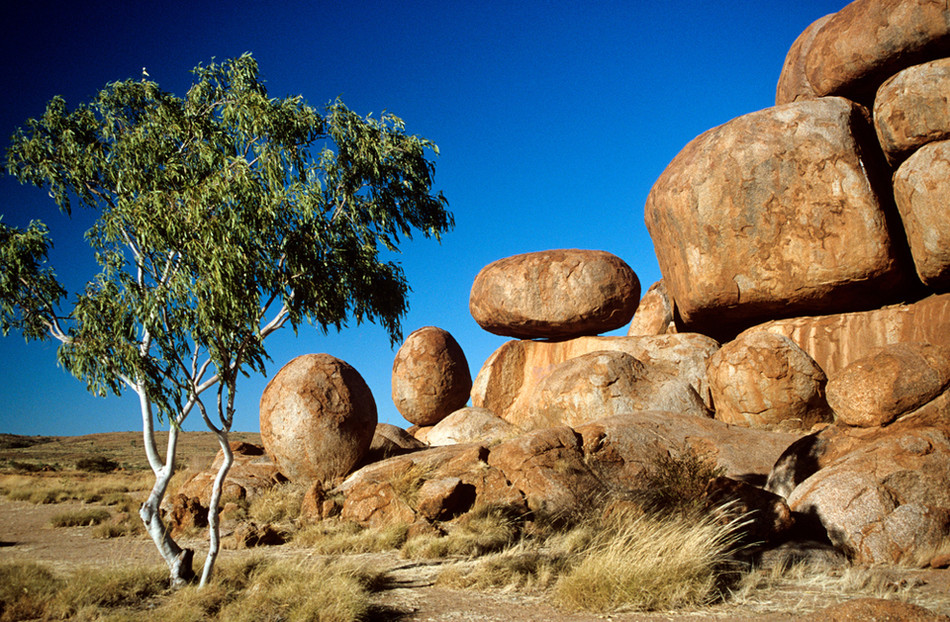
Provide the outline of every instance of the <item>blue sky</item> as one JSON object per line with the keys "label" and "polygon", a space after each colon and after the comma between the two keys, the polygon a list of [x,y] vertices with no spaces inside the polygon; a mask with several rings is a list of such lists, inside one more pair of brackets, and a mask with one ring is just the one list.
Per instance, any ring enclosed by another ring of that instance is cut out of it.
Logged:
{"label": "blue sky", "polygon": [[[107,82],[139,77],[143,67],[166,90],[183,95],[196,64],[253,52],[272,96],[300,94],[315,106],[339,97],[359,114],[392,112],[406,120],[407,130],[439,144],[435,182],[448,199],[457,227],[439,243],[421,238],[404,243],[399,258],[413,291],[403,333],[432,324],[451,332],[465,352],[474,378],[483,361],[506,340],[482,331],[467,312],[472,279],[483,266],[504,256],[554,248],[586,248],[610,251],[625,260],[639,276],[643,290],[661,277],[643,221],[643,205],[651,185],[684,144],[708,128],[773,104],[775,87],[788,46],[809,23],[844,6],[846,1],[788,0],[717,2],[451,2],[169,2],[165,3],[53,2],[38,0],[4,8],[0,34],[2,94],[0,98],[0,133],[5,141],[29,117],[40,115],[49,98],[60,93],[70,105],[87,100]],[[0,339],[0,433],[67,435],[141,429],[135,396],[95,398],[55,363],[55,344],[25,343],[19,335]],[[373,325],[353,326],[327,336],[304,326],[296,337],[288,330],[271,338],[269,376],[296,355],[323,351],[347,361],[363,375],[375,395],[380,421],[407,426],[390,399],[393,350],[384,331]],[[62,217],[43,191],[21,185],[5,174],[0,179],[0,211],[6,224],[24,225],[36,217],[49,223],[54,237],[53,265],[74,286],[95,269],[81,235],[90,222]],[[234,430],[258,431],[258,401],[268,379],[255,377],[240,381]],[[203,429],[195,414],[185,429]]]}

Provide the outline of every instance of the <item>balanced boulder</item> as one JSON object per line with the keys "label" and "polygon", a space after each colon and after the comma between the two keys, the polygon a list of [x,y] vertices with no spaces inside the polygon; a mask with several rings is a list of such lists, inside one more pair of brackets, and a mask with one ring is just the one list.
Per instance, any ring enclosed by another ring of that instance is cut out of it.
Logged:
{"label": "balanced boulder", "polygon": [[630,321],[639,303],[640,284],[633,270],[618,257],[603,251],[568,249],[521,254],[498,260],[483,268],[474,279],[470,299],[470,313],[481,327],[494,334],[521,339],[573,337],[598,334],[622,327]]}
{"label": "balanced boulder", "polygon": [[665,282],[687,329],[725,338],[761,321],[790,315],[855,310],[889,303],[904,275],[882,205],[891,200],[883,158],[874,159],[877,144],[866,109],[843,98],[829,97],[816,100],[800,101],[744,115],[695,138],[676,156],[654,185],[646,201],[645,218]]}
{"label": "balanced boulder", "polygon": [[369,448],[377,423],[377,410],[371,391],[359,373],[347,363],[327,354],[311,354],[298,357],[286,364],[267,385],[261,398],[260,413],[261,439],[268,453],[276,462],[281,472],[294,482],[329,481],[345,476],[361,459]]}
{"label": "balanced boulder", "polygon": [[726,344],[709,359],[707,372],[712,392],[716,418],[727,423],[756,427],[767,427],[782,424],[807,430],[816,423],[833,421],[833,416],[825,398],[826,376],[813,359],[791,340],[784,336],[764,331],[746,332],[735,340]]}
{"label": "balanced boulder", "polygon": [[807,54],[817,34],[824,24],[831,18],[833,14],[829,14],[815,21],[805,29],[793,43],[786,56],[776,89],[775,105],[780,105],[804,99],[815,99],[817,96],[807,77],[805,65]]}
{"label": "balanced boulder", "polygon": [[440,328],[429,326],[417,330],[410,334],[398,351],[393,364],[392,379],[392,398],[398,410],[408,422],[423,426],[434,425],[450,413],[463,407],[468,400],[472,385],[471,374],[463,351],[451,334]]}

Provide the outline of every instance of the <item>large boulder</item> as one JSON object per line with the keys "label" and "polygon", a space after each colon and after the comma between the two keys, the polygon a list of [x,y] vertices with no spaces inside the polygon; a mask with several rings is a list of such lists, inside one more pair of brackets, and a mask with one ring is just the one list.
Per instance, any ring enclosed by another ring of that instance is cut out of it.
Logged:
{"label": "large boulder", "polygon": [[627,336],[646,336],[677,333],[674,319],[675,310],[674,302],[670,297],[662,279],[650,286],[640,302],[627,331]]}
{"label": "large boulder", "polygon": [[836,13],[819,29],[809,47],[805,62],[808,81],[818,96],[843,95],[857,101],[870,102],[880,84],[902,69],[930,60],[947,56],[950,51],[950,13],[945,2],[934,0],[855,0]]}
{"label": "large boulder", "polygon": [[642,473],[655,465],[658,456],[687,448],[711,461],[723,469],[727,477],[757,485],[764,484],[772,466],[788,447],[800,438],[801,434],[751,429],[730,425],[713,419],[660,411],[644,411],[601,419],[578,427],[576,431],[581,436],[585,460],[599,477],[613,488],[634,488]]}
{"label": "large boulder", "polygon": [[792,318],[767,322],[749,329],[746,333],[764,330],[787,336],[812,357],[830,378],[854,361],[865,356],[877,348],[893,343],[908,342],[925,342],[939,345],[950,346],[950,294],[931,296],[915,303],[894,305],[872,311],[837,314],[822,316]]}
{"label": "large boulder", "polygon": [[917,409],[931,401],[950,386],[950,347],[921,343],[901,343],[884,347],[854,362],[830,380],[827,387],[828,400],[839,421],[847,425],[866,427],[887,425],[899,417]]}
{"label": "large boulder", "polygon": [[787,498],[792,511],[818,519],[833,543],[860,564],[899,563],[925,566],[950,532],[950,489],[946,486],[950,478],[950,433],[945,425],[937,426],[902,426],[868,438],[861,446],[814,473],[795,488]]}
{"label": "large boulder", "polygon": [[776,89],[775,105],[781,105],[800,100],[818,98],[807,77],[805,65],[807,54],[818,32],[833,14],[829,14],[817,20],[807,27],[794,41],[786,56]]}
{"label": "large boulder", "polygon": [[724,339],[753,324],[783,316],[875,308],[891,302],[906,276],[899,249],[893,245],[884,207],[891,204],[888,178],[866,109],[843,98],[829,97],[787,104],[741,116],[694,139],[673,160],[654,185],[646,202],[645,219],[669,293],[673,298],[686,328]]}
{"label": "large boulder", "polygon": [[474,406],[486,408],[507,421],[522,420],[530,404],[530,396],[534,389],[557,365],[575,357],[602,350],[626,352],[647,366],[684,380],[694,388],[709,407],[709,390],[706,379],[706,361],[720,346],[715,340],[695,333],[678,333],[665,335],[634,337],[587,337],[555,342],[527,341],[511,341],[504,344],[489,357],[483,365],[473,384],[472,401]]}
{"label": "large boulder", "polygon": [[910,247],[918,276],[925,284],[938,291],[947,291],[950,287],[950,180],[950,141],[946,140],[925,145],[904,162],[894,176],[894,194]]}
{"label": "large boulder", "polygon": [[692,386],[683,380],[646,365],[625,352],[603,350],[575,357],[554,366],[546,377],[539,381],[528,397],[526,410],[509,412],[509,420],[523,429],[534,429],[564,425],[573,427],[609,416],[640,411],[663,410],[705,417],[709,415],[704,403]]}
{"label": "large boulder", "polygon": [[371,391],[359,373],[349,364],[328,354],[310,354],[295,358],[284,366],[268,384],[263,393],[260,406],[260,425],[262,442],[282,473],[294,482],[331,481],[344,476],[356,466],[369,448],[377,423],[377,410]]}
{"label": "large boulder", "polygon": [[945,94],[950,90],[950,57],[906,68],[884,82],[878,90],[874,105],[874,118],[875,128],[881,145],[891,165],[900,163],[915,150],[928,143],[950,139],[950,102]]}
{"label": "large boulder", "polygon": [[472,385],[471,374],[464,353],[454,338],[445,330],[432,326],[419,329],[410,334],[398,351],[393,364],[392,379],[392,398],[401,415],[411,423],[424,426],[435,424],[452,412],[467,404]]}
{"label": "large boulder", "polygon": [[816,423],[829,422],[834,418],[825,398],[826,376],[813,359],[792,341],[785,336],[765,331],[745,333],[735,340],[726,344],[709,359],[707,372],[715,407],[715,418],[728,423],[753,427],[765,427],[781,425],[808,429]]}
{"label": "large boulder", "polygon": [[633,270],[618,257],[603,251],[568,249],[522,254],[498,260],[483,268],[474,279],[470,299],[470,312],[480,326],[491,333],[514,338],[560,338],[595,335],[622,327],[630,321],[637,307],[640,294],[640,284]]}
{"label": "large boulder", "polygon": [[437,446],[477,442],[488,446],[515,436],[521,432],[518,428],[484,408],[472,407],[466,407],[454,412],[431,428],[426,435],[426,440],[430,446]]}
{"label": "large boulder", "polygon": [[362,464],[370,464],[394,456],[412,452],[426,447],[425,443],[417,439],[405,430],[395,425],[384,423],[377,423],[372,440],[368,449],[362,460]]}

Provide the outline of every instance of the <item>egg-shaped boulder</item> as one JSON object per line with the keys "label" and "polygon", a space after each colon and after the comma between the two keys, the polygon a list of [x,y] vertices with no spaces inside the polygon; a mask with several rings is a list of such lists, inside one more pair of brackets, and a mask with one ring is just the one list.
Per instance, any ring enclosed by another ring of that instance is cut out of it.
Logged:
{"label": "egg-shaped boulder", "polygon": [[475,278],[470,297],[470,312],[478,324],[487,331],[498,335],[522,339],[545,338],[566,338],[595,335],[619,328],[629,323],[639,303],[640,284],[635,272],[622,260],[609,252],[577,249],[557,249],[512,256],[495,261],[482,269]]}
{"label": "egg-shaped boulder", "polygon": [[434,425],[453,412],[465,406],[469,398],[472,386],[471,374],[464,352],[450,333],[438,327],[428,326],[414,331],[403,343],[394,359],[392,375],[392,398],[395,405],[404,418],[411,423],[422,426]]}
{"label": "egg-shaped boulder", "polygon": [[260,406],[260,426],[262,443],[282,473],[294,482],[308,482],[316,480],[330,482],[348,474],[368,450],[377,425],[377,409],[372,393],[361,375],[349,364],[328,354],[308,354],[293,359],[282,368],[268,384],[263,393]]}

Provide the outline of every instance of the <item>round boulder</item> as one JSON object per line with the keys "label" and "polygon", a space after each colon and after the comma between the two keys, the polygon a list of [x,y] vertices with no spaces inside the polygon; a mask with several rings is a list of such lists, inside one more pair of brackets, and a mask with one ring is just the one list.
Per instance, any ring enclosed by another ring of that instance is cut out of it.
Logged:
{"label": "round boulder", "polygon": [[445,330],[431,326],[418,329],[410,334],[398,351],[393,364],[392,381],[392,398],[397,408],[404,418],[411,423],[422,426],[434,425],[451,413],[465,406],[469,398],[472,386],[471,374],[464,353],[454,338]]}
{"label": "round boulder", "polygon": [[475,442],[487,445],[506,440],[516,435],[521,431],[514,426],[485,408],[471,407],[466,407],[452,413],[433,427],[429,432],[426,439],[430,446],[437,446]]}
{"label": "round boulder", "polygon": [[888,79],[878,90],[874,103],[874,124],[880,143],[891,165],[897,165],[917,149],[926,144],[950,138],[950,103],[946,96],[950,86],[950,57],[907,68]]}
{"label": "round boulder", "polygon": [[950,348],[926,343],[897,343],[880,349],[854,362],[830,380],[827,389],[829,402],[840,421],[848,425],[866,427],[887,425],[902,415],[910,412],[933,400],[950,385]]}
{"label": "round boulder", "polygon": [[758,331],[744,334],[735,340],[726,344],[709,359],[707,373],[715,409],[715,418],[727,423],[755,427],[764,427],[781,424],[807,429],[819,422],[831,421],[833,417],[825,397],[826,376],[814,360],[789,338],[770,332]]}
{"label": "round boulder", "polygon": [[260,426],[263,445],[276,462],[281,472],[294,482],[329,481],[345,476],[360,460],[369,448],[377,423],[377,410],[372,393],[362,377],[352,366],[328,354],[311,354],[298,357],[286,364],[268,384],[263,393],[260,406]]}
{"label": "round boulder", "polygon": [[470,312],[480,327],[494,334],[521,339],[546,338],[562,338],[595,335],[622,327],[631,320],[639,302],[640,284],[636,274],[624,261],[607,252],[590,250],[562,249],[523,254],[498,260],[483,268],[476,277],[471,291]]}

